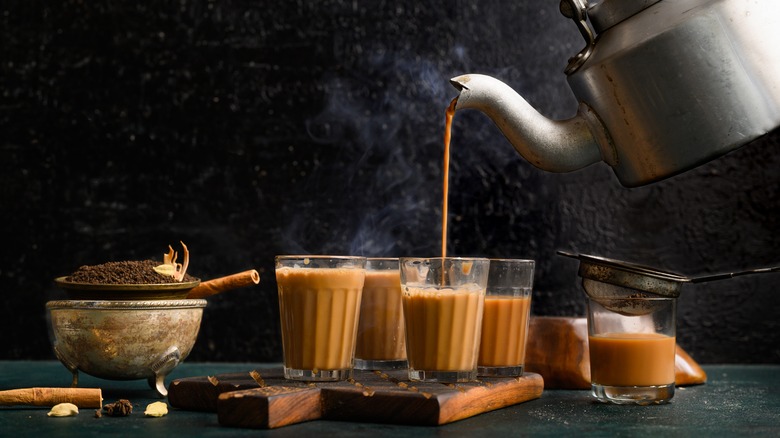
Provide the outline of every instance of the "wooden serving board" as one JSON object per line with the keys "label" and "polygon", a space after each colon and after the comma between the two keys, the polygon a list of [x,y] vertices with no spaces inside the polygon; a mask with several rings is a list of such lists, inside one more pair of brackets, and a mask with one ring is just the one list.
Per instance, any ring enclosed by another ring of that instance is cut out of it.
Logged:
{"label": "wooden serving board", "polygon": [[170,383],[168,397],[171,406],[182,409],[217,412],[219,423],[226,426],[269,429],[316,419],[424,425],[441,425],[538,398],[543,392],[544,382],[539,374],[527,373],[521,377],[497,378],[481,378],[476,382],[456,384],[409,382],[406,371],[377,372],[355,370],[353,378],[342,382],[309,383],[286,380],[280,367],[237,373],[178,379]]}

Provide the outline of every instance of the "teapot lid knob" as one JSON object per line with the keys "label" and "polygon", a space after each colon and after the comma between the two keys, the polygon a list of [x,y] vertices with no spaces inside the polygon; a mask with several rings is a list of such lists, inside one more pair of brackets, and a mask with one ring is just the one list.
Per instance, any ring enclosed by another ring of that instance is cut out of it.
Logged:
{"label": "teapot lid knob", "polygon": [[595,36],[587,22],[587,12],[588,4],[587,0],[561,0],[559,6],[560,12],[566,17],[573,20],[577,26],[587,45],[578,53],[569,59],[570,60],[564,72],[568,75],[573,73],[585,62],[592,52],[595,45]]}

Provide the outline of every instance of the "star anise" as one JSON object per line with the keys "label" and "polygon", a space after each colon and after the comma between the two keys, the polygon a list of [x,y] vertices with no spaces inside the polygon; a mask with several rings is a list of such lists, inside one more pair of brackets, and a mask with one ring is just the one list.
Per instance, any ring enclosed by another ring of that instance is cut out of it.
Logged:
{"label": "star anise", "polygon": [[126,399],[121,399],[116,402],[104,405],[104,410],[106,411],[106,415],[116,417],[127,416],[131,414],[133,409],[132,403]]}

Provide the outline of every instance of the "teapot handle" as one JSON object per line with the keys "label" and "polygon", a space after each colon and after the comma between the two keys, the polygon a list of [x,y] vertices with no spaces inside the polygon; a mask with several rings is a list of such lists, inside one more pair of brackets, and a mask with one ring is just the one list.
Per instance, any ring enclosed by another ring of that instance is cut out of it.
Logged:
{"label": "teapot handle", "polygon": [[587,14],[588,0],[561,0],[559,7],[560,12],[566,17],[573,20],[577,26],[587,45],[578,53],[570,59],[565,71],[567,75],[574,73],[591,55],[595,46],[595,38],[593,30],[587,23]]}

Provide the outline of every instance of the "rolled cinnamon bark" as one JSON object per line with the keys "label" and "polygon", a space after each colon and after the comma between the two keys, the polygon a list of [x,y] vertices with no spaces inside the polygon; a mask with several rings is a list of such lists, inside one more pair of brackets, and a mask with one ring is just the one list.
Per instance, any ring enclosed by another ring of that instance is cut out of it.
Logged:
{"label": "rolled cinnamon bark", "polygon": [[69,388],[47,387],[38,387],[34,388],[28,388],[0,391],[0,406],[26,405],[33,406],[45,406],[50,407],[62,403],[71,403],[80,408],[98,408],[102,407],[102,392],[100,388]]}
{"label": "rolled cinnamon bark", "polygon": [[260,280],[259,273],[253,269],[223,277],[202,282],[188,293],[187,298],[191,299],[196,298],[203,298],[230,290],[253,285],[258,284]]}

